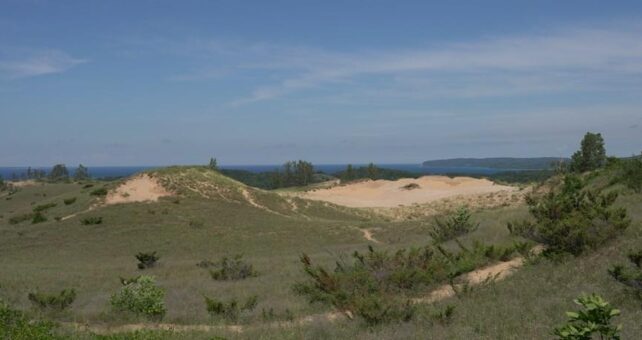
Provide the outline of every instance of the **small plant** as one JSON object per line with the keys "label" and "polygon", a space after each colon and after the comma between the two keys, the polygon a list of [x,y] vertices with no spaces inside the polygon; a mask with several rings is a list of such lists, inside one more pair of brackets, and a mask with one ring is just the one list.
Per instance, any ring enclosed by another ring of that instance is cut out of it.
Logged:
{"label": "small plant", "polygon": [[157,286],[154,277],[144,275],[129,281],[120,281],[124,284],[120,291],[112,295],[110,302],[112,307],[118,311],[124,311],[131,312],[137,315],[142,315],[154,319],[162,319],[166,312],[165,302],[164,304],[165,291],[161,288]]}
{"label": "small plant", "polygon": [[137,265],[138,269],[139,269],[143,270],[147,268],[151,268],[155,266],[157,262],[160,257],[156,255],[156,251],[149,253],[139,252],[139,253],[135,255],[136,259],[140,262]]}
{"label": "small plant", "polygon": [[419,184],[415,183],[410,183],[401,187],[402,190],[412,190],[421,188]]}
{"label": "small plant", "polygon": [[223,257],[218,266],[219,268],[215,270],[210,270],[211,277],[215,280],[238,280],[245,279],[251,277],[257,276],[258,274],[254,269],[252,264],[247,263],[242,259],[242,255],[237,255],[233,258]]}
{"label": "small plant", "polygon": [[88,217],[82,219],[81,222],[82,225],[97,225],[102,223],[103,221],[102,217]]}
{"label": "small plant", "polygon": [[593,339],[593,335],[599,335],[601,339],[609,339],[616,340],[620,339],[620,334],[621,326],[615,326],[611,324],[613,318],[620,315],[620,311],[611,307],[610,304],[598,295],[593,294],[588,296],[583,296],[573,301],[578,305],[582,307],[582,310],[575,312],[567,312],[568,319],[567,323],[555,329],[554,334],[561,340],[588,340]]}
{"label": "small plant", "polygon": [[90,192],[90,195],[95,196],[103,196],[107,195],[108,192],[106,188],[99,188]]}
{"label": "small plant", "polygon": [[94,186],[94,184],[89,184],[91,183],[87,184],[83,185],[83,187],[81,188],[85,189],[90,188]]}
{"label": "small plant", "polygon": [[75,301],[76,295],[76,291],[73,289],[66,289],[57,294],[49,294],[38,292],[33,292],[28,294],[28,298],[33,304],[42,309],[52,309],[56,310],[61,311],[65,309]]}
{"label": "small plant", "polygon": [[34,213],[43,212],[44,212],[47,210],[57,206],[57,204],[55,203],[47,203],[49,204],[45,204],[36,206],[32,209]]}
{"label": "small plant", "polygon": [[258,297],[255,295],[250,297],[241,305],[239,303],[236,299],[232,299],[227,302],[220,301],[206,297],[205,296],[206,311],[212,316],[217,317],[221,317],[227,320],[236,321],[243,312],[251,312],[258,305]]}
{"label": "small plant", "polygon": [[76,197],[71,197],[73,198],[64,199],[63,201],[65,205],[70,205],[75,203],[77,199]]}
{"label": "small plant", "polygon": [[445,308],[438,311],[432,315],[433,319],[442,324],[449,324],[452,320],[455,310],[455,306],[451,305],[447,305]]}
{"label": "small plant", "polygon": [[23,312],[13,309],[7,304],[0,299],[0,339],[33,339],[62,340],[67,338],[56,334],[55,330],[57,326],[56,324],[50,321],[32,320],[26,316]]}
{"label": "small plant", "polygon": [[444,242],[458,237],[476,230],[480,223],[473,223],[471,220],[471,215],[469,211],[466,207],[460,207],[455,213],[445,219],[436,218],[432,229],[429,233],[434,242],[437,243]]}
{"label": "small plant", "polygon": [[615,265],[608,270],[608,273],[617,281],[622,284],[632,288],[637,292],[638,296],[642,297],[642,250],[635,252],[628,253],[628,260],[633,264],[632,268],[621,266],[623,265]]}
{"label": "small plant", "polygon": [[14,216],[9,219],[9,223],[12,224],[17,224],[21,223],[25,221],[31,220],[33,219],[35,214],[33,213],[26,213],[28,214],[23,214]]}
{"label": "small plant", "polygon": [[41,223],[47,221],[47,218],[39,211],[33,214],[32,223],[33,224]]}

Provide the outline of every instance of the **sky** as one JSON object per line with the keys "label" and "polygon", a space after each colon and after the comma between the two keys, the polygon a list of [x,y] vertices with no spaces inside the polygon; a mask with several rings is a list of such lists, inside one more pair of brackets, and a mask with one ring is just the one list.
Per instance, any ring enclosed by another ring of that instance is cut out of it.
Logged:
{"label": "sky", "polygon": [[626,156],[642,152],[642,1],[517,1],[330,1],[213,1],[70,1],[0,0],[0,166],[41,166],[61,163],[97,166],[199,164],[215,156],[221,164],[278,164],[291,159],[304,159],[320,164],[361,163],[416,163],[432,159],[463,157],[507,157],[570,156],[586,131],[602,132],[609,155]]}

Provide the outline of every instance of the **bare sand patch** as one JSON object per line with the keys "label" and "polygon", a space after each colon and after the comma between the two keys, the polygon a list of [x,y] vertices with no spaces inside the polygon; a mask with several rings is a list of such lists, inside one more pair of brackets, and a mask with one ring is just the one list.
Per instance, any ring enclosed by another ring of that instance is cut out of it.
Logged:
{"label": "bare sand patch", "polygon": [[136,202],[141,202],[156,201],[161,197],[173,195],[172,193],[165,189],[158,181],[147,174],[143,174],[129,179],[114,190],[109,192],[105,199],[105,204],[129,203]]}
{"label": "bare sand patch", "polygon": [[402,205],[423,204],[450,197],[486,194],[504,191],[514,191],[519,190],[514,187],[496,184],[490,180],[467,177],[425,176],[415,179],[400,179],[395,181],[383,180],[371,180],[323,189],[314,190],[300,194],[304,198],[325,201],[341,205],[360,208],[371,207],[390,208]]}

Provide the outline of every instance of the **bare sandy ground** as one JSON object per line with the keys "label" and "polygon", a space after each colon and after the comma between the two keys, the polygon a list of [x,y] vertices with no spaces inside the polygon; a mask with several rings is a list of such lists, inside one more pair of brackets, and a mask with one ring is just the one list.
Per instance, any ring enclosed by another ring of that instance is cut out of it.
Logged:
{"label": "bare sandy ground", "polygon": [[155,179],[146,174],[143,174],[129,179],[114,190],[108,193],[105,199],[105,204],[129,203],[134,202],[138,202],[157,201],[160,197],[173,195],[168,191]]}
{"label": "bare sandy ground", "polygon": [[417,179],[402,179],[394,181],[382,180],[359,182],[330,188],[311,191],[299,194],[303,198],[325,201],[345,206],[362,208],[367,207],[375,207],[388,208],[402,205],[423,204],[450,197],[475,195],[493,193],[503,191],[513,192],[518,189],[514,187],[499,185],[485,179],[479,179],[468,177],[425,176]]}

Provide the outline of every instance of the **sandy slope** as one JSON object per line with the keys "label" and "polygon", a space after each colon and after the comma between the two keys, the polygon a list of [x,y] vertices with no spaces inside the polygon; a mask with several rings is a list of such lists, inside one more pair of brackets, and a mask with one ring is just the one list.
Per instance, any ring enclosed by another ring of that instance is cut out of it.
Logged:
{"label": "sandy slope", "polygon": [[[320,200],[351,207],[395,207],[401,205],[406,205],[427,203],[449,197],[492,193],[502,191],[516,191],[515,187],[499,185],[485,179],[477,179],[468,177],[425,176],[417,179],[402,179],[394,181],[382,180],[360,182],[302,193],[300,197],[316,200]],[[407,189],[403,187],[411,183],[419,184],[419,188]]]}
{"label": "sandy slope", "polygon": [[172,195],[158,181],[146,174],[143,174],[129,179],[118,187],[113,191],[109,192],[105,199],[105,204],[129,203],[134,202],[157,201],[160,197]]}

